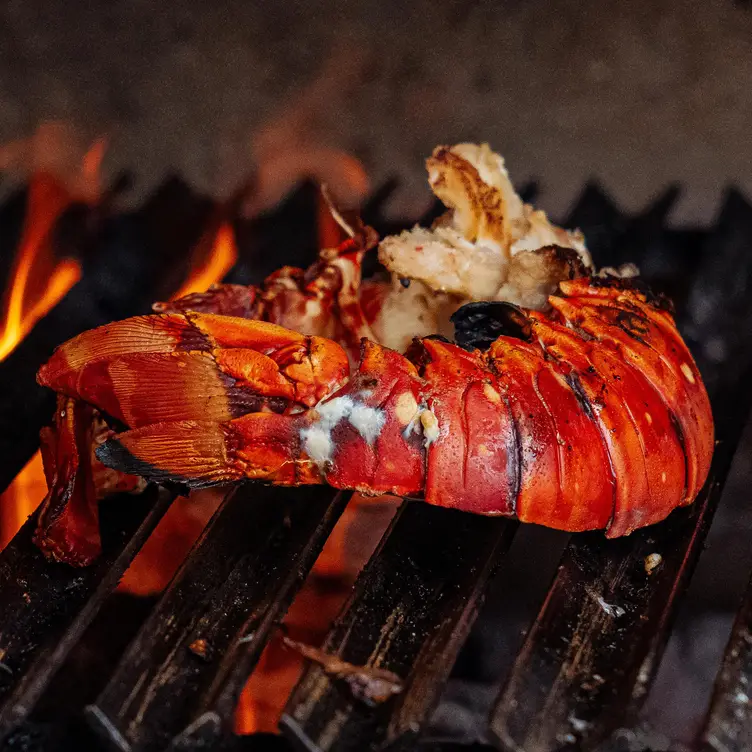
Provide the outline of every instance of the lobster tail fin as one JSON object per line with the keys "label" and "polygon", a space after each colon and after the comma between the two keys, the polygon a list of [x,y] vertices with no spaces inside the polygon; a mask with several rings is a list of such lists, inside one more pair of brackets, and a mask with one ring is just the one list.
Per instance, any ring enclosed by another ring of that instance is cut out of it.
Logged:
{"label": "lobster tail fin", "polygon": [[200,488],[235,481],[242,477],[242,473],[232,467],[228,457],[225,434],[221,424],[207,421],[182,421],[167,423],[159,423],[122,433],[110,439],[96,449],[97,458],[106,465],[156,482],[175,481],[192,488]]}
{"label": "lobster tail fin", "polygon": [[311,460],[301,456],[300,424],[298,416],[286,416],[273,413],[252,413],[237,419],[223,423],[207,421],[186,421],[159,423],[120,433],[97,448],[97,457],[108,466],[158,482],[174,481],[195,489],[246,479],[263,480],[282,485],[294,485],[323,482],[319,470]]}
{"label": "lobster tail fin", "polygon": [[336,343],[317,336],[305,336],[271,323],[197,313],[173,313],[131,318],[84,333],[60,346],[38,373],[38,383],[88,403],[133,429],[163,422],[200,421],[227,422],[240,415],[265,409],[281,412],[296,407],[310,407],[339,387],[349,376],[347,353]]}

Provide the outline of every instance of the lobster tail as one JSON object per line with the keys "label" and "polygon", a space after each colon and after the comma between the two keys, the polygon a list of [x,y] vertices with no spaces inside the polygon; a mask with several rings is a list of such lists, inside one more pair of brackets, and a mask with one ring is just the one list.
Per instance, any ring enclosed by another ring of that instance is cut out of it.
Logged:
{"label": "lobster tail", "polygon": [[134,473],[156,482],[174,481],[195,489],[246,479],[261,480],[281,485],[295,485],[324,482],[315,462],[301,451],[302,416],[285,416],[272,413],[253,413],[223,424],[206,421],[186,421],[156,424],[115,435],[97,449],[97,456],[104,463],[123,471]]}
{"label": "lobster tail", "polygon": [[691,503],[704,483],[713,453],[714,435],[711,406],[698,369],[671,316],[667,311],[649,303],[640,295],[619,285],[609,287],[588,285],[582,279],[561,284],[565,297],[551,297],[551,304],[569,326],[594,338],[608,349],[616,350],[620,359],[637,371],[664,404],[679,436],[686,463],[686,478],[683,504]]}
{"label": "lobster tail", "polygon": [[419,495],[428,503],[483,514],[509,516],[569,531],[604,529],[613,538],[665,518],[674,508],[694,498],[709,469],[713,443],[712,415],[700,376],[668,313],[655,307],[638,291],[577,280],[561,284],[562,295],[551,298],[551,314],[515,309],[515,327],[506,327],[485,351],[470,351],[436,338],[419,339],[404,355],[364,339],[359,366],[350,374],[345,350],[330,340],[300,335],[275,325],[207,314],[179,313],[130,320],[105,329],[104,347],[97,352],[95,332],[64,345],[40,374],[40,381],[101,408],[130,427],[100,446],[96,456],[107,465],[157,481],[177,481],[194,488],[248,479],[287,485],[321,483],[371,494]]}

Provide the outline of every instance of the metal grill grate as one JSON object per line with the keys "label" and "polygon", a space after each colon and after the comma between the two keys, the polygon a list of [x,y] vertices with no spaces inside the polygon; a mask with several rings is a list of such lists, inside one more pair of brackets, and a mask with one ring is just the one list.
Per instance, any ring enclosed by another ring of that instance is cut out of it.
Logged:
{"label": "metal grill grate", "polygon": [[[323,752],[374,750],[492,750],[492,745],[438,746],[419,741],[492,579],[515,535],[516,523],[467,515],[414,502],[403,503],[380,545],[358,578],[348,603],[326,638],[325,649],[356,665],[377,663],[405,678],[405,691],[373,710],[356,701],[316,666],[308,669],[291,696],[281,724],[283,736],[231,737],[232,715],[241,689],[349,499],[326,489],[264,489],[248,486],[230,493],[86,714],[106,747],[121,750],[210,749],[284,750],[289,746]],[[702,548],[750,408],[749,374],[752,361],[752,208],[737,192],[729,192],[716,227],[709,231],[672,231],[664,222],[678,191],[673,186],[648,209],[632,218],[621,213],[596,186],[588,186],[565,225],[583,227],[598,265],[635,261],[655,284],[670,292],[712,394],[719,442],[709,480],[696,503],[661,524],[611,542],[598,533],[572,536],[524,644],[501,686],[489,723],[489,735],[502,750],[592,749],[614,729],[632,718],[650,690],[680,601]],[[0,556],[0,731],[8,748],[34,748],[35,711],[51,680],[171,501],[171,492],[152,489],[136,502],[114,499],[103,505],[104,555],[95,566],[81,571],[48,564],[31,543],[32,524],[28,522]],[[700,742],[717,751],[752,749],[752,715],[747,694],[752,667],[752,584],[736,620]],[[261,224],[240,229],[253,240],[232,274],[233,281],[251,282],[267,273],[259,271],[259,254],[282,243],[313,249],[316,221],[305,188]],[[61,339],[108,317],[105,309],[71,322],[64,314],[71,295],[38,326],[26,349],[0,366],[5,376],[34,370],[50,339]],[[1,463],[9,479],[21,467],[30,450],[15,448]],[[144,307],[122,291],[122,304],[108,312],[115,318]],[[201,660],[189,649],[196,639],[206,639],[213,647],[212,660]],[[47,405],[34,398],[30,424],[35,434]],[[382,230],[377,215],[387,190],[367,208],[366,219]],[[660,551],[662,566],[648,577],[644,558]],[[173,217],[202,202],[184,192]],[[108,226],[122,244],[122,219]],[[19,407],[3,401],[3,415],[16,415]],[[623,611],[617,615],[603,605],[614,603]]]}

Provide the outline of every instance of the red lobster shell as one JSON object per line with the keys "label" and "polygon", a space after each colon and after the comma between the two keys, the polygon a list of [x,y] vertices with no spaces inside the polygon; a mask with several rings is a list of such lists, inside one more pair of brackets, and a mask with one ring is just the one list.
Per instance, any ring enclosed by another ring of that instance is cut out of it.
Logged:
{"label": "red lobster shell", "polygon": [[519,310],[519,336],[501,335],[485,350],[470,350],[432,337],[416,341],[405,355],[363,339],[359,366],[351,371],[346,351],[331,339],[300,334],[272,323],[191,311],[136,317],[85,333],[61,346],[39,373],[39,382],[65,395],[88,403],[130,428],[100,446],[96,454],[107,465],[157,481],[176,480],[194,487],[252,479],[287,485],[324,483],[369,494],[391,493],[479,514],[508,516],[568,531],[603,529],[613,538],[664,519],[674,508],[693,502],[708,473],[714,444],[712,414],[700,374],[669,313],[623,281],[582,278],[562,282],[548,313]]}

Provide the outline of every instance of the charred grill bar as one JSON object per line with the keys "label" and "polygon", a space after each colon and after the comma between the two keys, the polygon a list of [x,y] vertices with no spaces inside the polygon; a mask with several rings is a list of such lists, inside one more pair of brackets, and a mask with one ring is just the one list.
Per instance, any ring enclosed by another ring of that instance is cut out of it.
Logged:
{"label": "charred grill bar", "polygon": [[[88,714],[92,723],[113,749],[220,749],[336,751],[353,749],[458,750],[419,740],[517,525],[508,521],[474,517],[406,502],[355,585],[352,596],[327,638],[325,650],[353,664],[390,669],[405,681],[402,692],[372,707],[354,698],[343,682],[311,666],[291,696],[282,725],[284,737],[231,738],[227,728],[240,690],[345,505],[347,497],[324,490],[261,489],[250,486],[228,497],[138,635]],[[648,210],[634,217],[623,216],[597,186],[588,187],[566,224],[583,228],[599,266],[635,261],[652,280],[676,298],[681,320],[714,398],[719,444],[710,479],[696,503],[657,526],[611,542],[596,534],[573,536],[540,611],[501,691],[488,730],[498,749],[589,749],[635,712],[648,691],[671,628],[672,619],[702,546],[749,409],[747,387],[751,355],[752,210],[740,194],[730,192],[714,232],[666,230],[665,218],[677,194],[673,186]],[[152,508],[153,495],[103,506],[106,554],[93,568],[79,571],[47,563],[31,544],[31,521],[0,555],[0,649],[0,731],[12,747],[18,722],[34,722],[34,709],[67,655],[169,503],[171,495],[162,493]],[[748,704],[750,603],[748,591],[728,645],[701,741],[713,750],[747,749],[751,723]],[[300,190],[275,214],[250,223],[234,222],[241,252],[230,281],[248,283],[262,279],[260,257],[315,246],[315,196],[308,187]],[[201,212],[184,187],[167,202],[169,213],[155,207],[139,220],[109,219],[110,240],[137,249],[149,236],[152,249],[173,243],[172,265],[205,228],[213,207],[203,202]],[[120,281],[118,304],[76,324],[80,329],[147,308],[151,299],[168,296],[175,283],[159,267],[135,296],[146,272]],[[40,352],[75,331],[58,328],[79,295],[73,291],[28,338]],[[197,222],[175,235],[164,229],[163,217],[183,214]],[[23,462],[24,451],[0,462],[10,480]],[[86,296],[95,294],[99,267],[85,267]],[[382,231],[377,212],[387,190],[370,205],[365,219]],[[697,316],[698,299],[713,301],[712,315]],[[730,273],[737,283],[731,293],[718,295]],[[294,254],[274,262],[304,264],[309,260]],[[659,553],[660,563],[647,571],[646,558]],[[196,640],[204,640],[209,652],[196,654]],[[30,422],[47,419],[38,409]],[[467,751],[493,747],[472,745]]]}
{"label": "charred grill bar", "polygon": [[387,669],[408,680],[403,692],[374,710],[352,700],[319,668],[310,668],[294,691],[282,720],[282,728],[306,749],[335,750],[360,750],[365,740],[375,748],[388,744],[390,749],[411,749],[439,699],[439,694],[482,603],[486,586],[512,539],[518,523],[507,520],[476,517],[445,509],[429,508],[418,502],[404,502],[395,520],[357,582],[349,603],[328,636],[323,649],[351,663]]}
{"label": "charred grill bar", "polygon": [[36,520],[32,516],[0,555],[0,651],[2,658],[0,677],[0,738],[24,721],[69,653],[123,574],[174,498],[169,491],[152,486],[138,498],[115,496],[101,506],[103,554],[92,566],[78,570],[48,562],[32,541]]}
{"label": "charred grill bar", "polygon": [[114,750],[163,750],[177,736],[183,743],[200,739],[207,745],[231,733],[234,710],[245,681],[314,562],[350,496],[323,488],[292,489],[243,486],[230,493],[126,654],[96,703],[87,709],[88,716]]}
{"label": "charred grill bar", "polygon": [[733,628],[716,681],[715,688],[701,738],[708,747],[715,750],[733,750],[748,749],[752,747],[752,712],[749,701],[752,681],[752,578],[746,591]]}
{"label": "charred grill bar", "polygon": [[[599,535],[574,536],[564,554],[552,586],[499,697],[491,719],[492,732],[505,748],[549,749],[565,739],[567,744],[592,746],[640,708],[655,675],[672,625],[672,619],[701,551],[752,404],[748,386],[750,375],[746,351],[751,341],[727,349],[723,364],[714,368],[699,351],[698,359],[708,377],[714,409],[717,445],[709,478],[693,507],[675,513],[663,524],[639,530],[627,538],[610,541]],[[740,268],[740,274],[752,275],[749,263],[738,267],[746,241],[730,232],[749,220],[744,205],[734,194],[728,200],[717,229],[705,241],[705,265],[712,256],[712,269]],[[705,333],[695,327],[694,336],[705,341],[713,332],[716,316],[704,321]],[[706,285],[708,270],[700,268],[697,285]]]}

